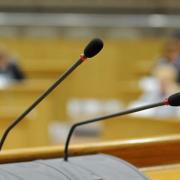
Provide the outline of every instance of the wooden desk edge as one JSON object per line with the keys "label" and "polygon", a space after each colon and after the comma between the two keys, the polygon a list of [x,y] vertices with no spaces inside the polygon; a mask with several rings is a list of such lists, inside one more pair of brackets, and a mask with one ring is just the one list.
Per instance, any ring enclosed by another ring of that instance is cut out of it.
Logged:
{"label": "wooden desk edge", "polygon": [[[136,139],[117,141],[94,143],[72,145],[69,151],[72,156],[90,154],[103,153],[112,155],[123,159],[133,164],[138,167],[145,167],[163,165],[167,164],[180,163],[180,135],[172,135],[174,136],[152,137],[153,138]],[[45,159],[62,157],[63,155],[64,146],[52,146],[48,147],[43,147],[23,149],[11,150],[5,150],[1,151],[0,156],[0,164],[4,163],[17,162],[27,161],[39,159]]]}

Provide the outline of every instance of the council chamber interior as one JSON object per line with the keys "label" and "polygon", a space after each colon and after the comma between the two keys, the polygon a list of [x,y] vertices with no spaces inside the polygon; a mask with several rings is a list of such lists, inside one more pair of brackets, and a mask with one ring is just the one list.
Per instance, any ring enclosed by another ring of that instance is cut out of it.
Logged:
{"label": "council chamber interior", "polygon": [[[70,75],[26,116],[17,125],[9,134],[3,146],[0,161],[8,153],[27,150],[59,147],[63,148],[70,128],[73,124],[94,118],[111,114],[163,101],[173,94],[178,93],[180,89],[178,80],[180,71],[180,39],[180,16],[179,12],[180,6],[177,0],[172,1],[166,0],[150,1],[140,0],[123,2],[123,1],[96,0],[90,1],[57,1],[53,0],[23,1],[16,0],[14,1],[0,2],[0,125],[1,138],[6,128],[42,94],[74,63],[78,60],[88,42],[95,38],[102,39],[104,46],[100,53],[93,57],[88,59]],[[147,110],[101,121],[77,128],[73,135],[72,141],[70,146],[82,148],[82,154],[86,151],[98,152],[100,144],[105,148],[105,142],[112,146],[101,152],[109,152],[111,148],[121,147],[122,151],[119,156],[128,157],[127,161],[139,168],[144,174],[154,180],[169,179],[176,180],[180,179],[180,155],[179,151],[180,133],[180,108],[165,105]],[[10,68],[6,74],[6,65],[2,63],[4,59],[16,66],[23,75],[22,79],[11,77]],[[138,157],[130,157],[133,151],[137,151]],[[148,152],[148,161],[142,154]],[[136,148],[137,144],[142,144],[142,149]],[[111,153],[115,155],[120,151],[116,150]],[[127,153],[127,147],[132,151]],[[81,155],[75,150],[75,154]]]}

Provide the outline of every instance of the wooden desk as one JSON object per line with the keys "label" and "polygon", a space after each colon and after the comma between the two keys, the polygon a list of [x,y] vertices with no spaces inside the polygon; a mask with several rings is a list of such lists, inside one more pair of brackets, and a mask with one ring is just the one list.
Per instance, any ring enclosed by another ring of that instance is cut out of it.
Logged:
{"label": "wooden desk", "polygon": [[[60,117],[65,117],[65,102],[68,94],[61,96],[56,93],[60,91],[55,91],[47,98],[35,109],[14,129],[8,138],[5,144],[5,149],[27,147],[42,146],[49,145],[48,126],[55,119],[56,111],[63,115]],[[155,120],[153,119],[124,116],[123,118],[119,118],[110,120],[104,122],[104,129],[101,138],[105,140],[113,140],[135,138],[140,138],[156,136],[175,134],[180,134],[180,121],[176,120],[163,120],[163,121],[159,119]],[[14,119],[38,97],[52,82],[51,80],[29,80],[19,84],[4,89],[0,89],[0,119],[2,119],[0,122],[0,131],[2,135],[2,132],[10,123]],[[63,94],[66,89],[61,88]]]}
{"label": "wooden desk", "polygon": [[180,120],[177,118],[151,118],[127,116],[122,116],[124,117],[111,118],[113,119],[102,122],[103,124],[102,138],[104,139],[113,140],[124,139],[141,138],[172,135],[175,134],[180,134]]}
{"label": "wooden desk", "polygon": [[[4,148],[6,149],[26,147],[42,146],[49,145],[48,128],[49,121],[52,119],[52,102],[50,97],[44,101],[35,109],[21,122],[17,126],[9,135],[5,144]],[[5,129],[8,125],[22,113],[33,101],[39,95],[43,92],[48,83],[40,84],[37,80],[36,84],[29,81],[21,84],[17,84],[4,89],[0,89],[0,120],[1,118],[0,125],[0,134],[2,134]]]}
{"label": "wooden desk", "polygon": [[168,165],[160,166],[145,168],[140,169],[141,171],[149,177],[151,177],[152,180],[179,180],[180,178],[180,164],[177,164],[173,165]]}
{"label": "wooden desk", "polygon": [[[103,153],[110,154],[123,159],[131,163],[140,168],[141,172],[142,171],[153,180],[167,180],[171,179],[174,180],[178,180],[180,176],[180,136],[179,135],[175,136],[168,136],[151,138],[139,139],[135,139],[124,141],[116,141],[95,143],[76,145],[72,145],[70,149],[71,155],[77,155],[90,154]],[[40,159],[44,159],[62,157],[63,155],[63,146],[55,146],[53,147],[46,147],[26,149],[12,150],[5,150],[0,153],[0,163],[6,163],[22,161],[26,161]]]}
{"label": "wooden desk", "polygon": [[[120,141],[108,141],[100,142],[96,143],[74,144],[70,146],[70,154],[74,156],[77,155],[93,154],[98,153],[104,153],[112,155],[118,157],[122,158],[138,167],[147,167],[163,165],[180,163],[180,135],[175,136],[169,136],[149,138],[139,139],[135,139]],[[64,146],[53,146],[49,147],[40,147],[23,149],[11,150],[3,150],[0,154],[0,163],[4,163],[20,161],[25,161],[34,160],[39,158],[44,159],[62,157],[63,155]]]}
{"label": "wooden desk", "polygon": [[[38,77],[39,74],[42,78],[42,74],[47,77],[47,68],[52,69],[49,72],[48,77],[52,77],[53,73],[55,76],[55,71],[59,69],[60,72],[62,66],[68,61],[68,63],[77,57],[79,53],[81,53],[84,47],[90,39],[69,39],[60,37],[58,38],[7,38],[1,38],[1,43],[5,44],[9,50],[17,53],[20,57],[20,61],[24,70],[28,74],[32,77]],[[105,45],[104,50],[98,56],[99,61],[95,62],[102,65],[102,67],[107,65],[107,63],[111,65],[107,67],[106,75],[109,70],[112,74],[119,72],[117,78],[121,80],[128,76],[133,78],[141,76],[148,73],[155,60],[158,56],[161,49],[164,43],[164,39],[158,39],[148,38],[128,40],[126,39],[115,40],[106,38],[104,39]],[[38,67],[41,72],[40,74],[38,71]],[[93,76],[90,73],[89,76]],[[105,78],[102,76],[102,80]],[[54,67],[54,71],[52,71]],[[52,73],[52,75],[49,74]]]}

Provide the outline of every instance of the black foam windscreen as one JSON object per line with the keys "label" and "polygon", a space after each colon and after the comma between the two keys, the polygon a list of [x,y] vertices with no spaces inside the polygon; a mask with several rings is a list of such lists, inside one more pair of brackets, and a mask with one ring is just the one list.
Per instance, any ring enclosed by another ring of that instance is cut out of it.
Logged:
{"label": "black foam windscreen", "polygon": [[90,58],[94,56],[100,52],[103,47],[103,41],[100,39],[98,38],[94,38],[96,39],[91,40],[87,46],[85,47],[84,51],[84,55],[88,58]]}
{"label": "black foam windscreen", "polygon": [[172,95],[168,98],[168,101],[169,105],[174,106],[180,106],[180,93],[176,93]]}

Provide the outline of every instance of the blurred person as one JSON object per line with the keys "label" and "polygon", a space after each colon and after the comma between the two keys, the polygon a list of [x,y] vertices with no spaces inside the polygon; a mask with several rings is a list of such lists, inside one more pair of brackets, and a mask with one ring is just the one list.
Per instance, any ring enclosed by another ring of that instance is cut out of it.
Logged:
{"label": "blurred person", "polygon": [[177,82],[180,83],[180,33],[176,32],[175,32],[172,37],[173,40],[176,45],[176,53],[177,53],[174,62],[173,60],[173,64],[174,64],[176,68],[178,73]]}
{"label": "blurred person", "polygon": [[159,91],[156,92],[159,93],[159,97],[162,98],[164,98],[178,91],[179,89],[179,85],[176,81],[177,77],[178,74],[176,69],[173,65],[169,64],[165,64],[155,68],[153,71],[153,75],[157,80],[157,84]]}
{"label": "blurred person", "polygon": [[[177,82],[176,83],[177,76],[177,72],[175,67],[171,64],[164,64],[160,66],[158,66],[153,70],[152,77],[148,79],[148,78],[143,81],[141,81],[141,86],[143,90],[144,91],[142,96],[137,100],[133,102],[129,105],[131,107],[130,108],[148,104],[161,101],[165,98],[166,98],[170,95],[180,90],[180,88]],[[146,117],[179,117],[180,115],[180,108],[178,107],[162,106],[164,107],[159,107],[151,109],[136,113],[134,115]],[[147,87],[148,81],[149,83],[149,87]]]}
{"label": "blurred person", "polygon": [[25,77],[24,73],[22,71],[19,67],[16,62],[8,53],[4,48],[0,48],[0,84],[1,86],[6,85],[12,82],[17,82],[22,81]]}
{"label": "blurred person", "polygon": [[156,66],[160,66],[166,64],[166,65],[170,65],[174,66],[177,72],[177,76],[176,80],[179,84],[180,82],[180,34],[179,36],[175,35],[168,41],[167,41],[163,49],[162,57],[156,62],[155,67],[156,69]]}

